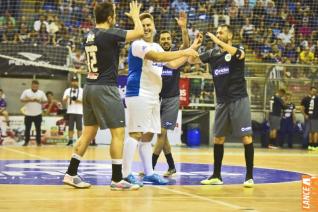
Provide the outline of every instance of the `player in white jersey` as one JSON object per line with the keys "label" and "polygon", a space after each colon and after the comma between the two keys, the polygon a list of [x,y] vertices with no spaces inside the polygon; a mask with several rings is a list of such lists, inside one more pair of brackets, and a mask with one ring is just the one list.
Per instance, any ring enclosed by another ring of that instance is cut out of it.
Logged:
{"label": "player in white jersey", "polygon": [[140,18],[144,29],[144,34],[143,39],[139,40],[133,42],[129,51],[128,61],[129,67],[126,94],[126,102],[128,113],[127,123],[129,136],[124,145],[123,170],[123,177],[129,182],[135,184],[142,185],[132,174],[131,170],[134,154],[138,144],[139,148],[139,152],[144,168],[145,175],[143,179],[144,182],[150,182],[154,184],[167,184],[168,181],[154,173],[152,165],[152,149],[150,141],[155,133],[161,133],[159,93],[162,87],[162,79],[161,77],[163,65],[175,69],[184,64],[189,56],[197,57],[198,53],[193,49],[196,48],[195,42],[189,49],[171,52],[165,52],[159,44],[153,42],[153,38],[155,29],[153,18],[149,13],[140,14]]}

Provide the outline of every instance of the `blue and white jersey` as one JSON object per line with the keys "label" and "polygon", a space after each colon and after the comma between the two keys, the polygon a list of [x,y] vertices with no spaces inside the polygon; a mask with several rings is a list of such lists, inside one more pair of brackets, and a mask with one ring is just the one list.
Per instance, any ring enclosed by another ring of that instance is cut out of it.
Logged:
{"label": "blue and white jersey", "polygon": [[132,43],[129,50],[128,59],[128,75],[126,93],[126,97],[138,96],[142,96],[152,98],[159,98],[159,94],[161,90],[162,86],[162,76],[161,78],[164,63],[156,62],[149,60],[144,59],[145,56],[149,51],[164,52],[164,51],[160,45],[156,43],[149,43],[142,40],[137,40]]}

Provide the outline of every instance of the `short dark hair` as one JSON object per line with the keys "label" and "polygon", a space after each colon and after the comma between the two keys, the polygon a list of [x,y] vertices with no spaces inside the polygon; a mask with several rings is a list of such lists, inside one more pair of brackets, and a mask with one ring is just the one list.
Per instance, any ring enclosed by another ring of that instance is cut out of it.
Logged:
{"label": "short dark hair", "polygon": [[39,82],[36,80],[32,80],[32,84],[39,85]]}
{"label": "short dark hair", "polygon": [[167,33],[171,35],[171,32],[168,30],[162,30],[161,32],[160,30],[160,35],[163,34]]}
{"label": "short dark hair", "polygon": [[217,27],[225,28],[223,27],[227,28],[227,29],[234,37],[234,32],[232,27],[230,25],[226,24],[222,24]]}
{"label": "short dark hair", "polygon": [[153,16],[149,13],[141,13],[143,14],[139,14],[141,15],[139,16],[141,21],[147,18],[151,19],[153,22],[154,20]]}
{"label": "short dark hair", "polygon": [[1,90],[0,88],[0,92],[3,92],[2,88]]}
{"label": "short dark hair", "polygon": [[[312,86],[311,85],[310,90],[317,89],[316,87]],[[0,90],[1,90],[1,89],[0,88]]]}
{"label": "short dark hair", "polygon": [[95,20],[97,24],[98,24],[102,23],[107,22],[108,17],[113,17],[114,15],[114,7],[112,3],[108,2],[104,2],[96,5],[94,9]]}
{"label": "short dark hair", "polygon": [[279,91],[277,91],[285,95],[286,94],[286,90],[284,89],[279,89]]}
{"label": "short dark hair", "polygon": [[47,91],[46,94],[46,96],[51,95],[53,96],[53,92],[51,91]]}

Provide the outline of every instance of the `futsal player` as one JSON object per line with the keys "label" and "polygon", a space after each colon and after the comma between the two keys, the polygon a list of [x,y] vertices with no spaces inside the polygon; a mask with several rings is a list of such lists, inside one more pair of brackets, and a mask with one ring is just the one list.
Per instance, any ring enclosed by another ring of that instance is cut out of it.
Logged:
{"label": "futsal player", "polygon": [[217,101],[214,124],[214,170],[212,176],[205,180],[201,181],[201,184],[206,185],[217,185],[224,184],[221,175],[221,168],[224,151],[224,144],[226,136],[228,136],[230,132],[235,136],[240,137],[244,145],[245,150],[246,170],[247,168],[244,184],[245,187],[250,187],[254,186],[253,173],[254,147],[253,148],[250,105],[246,87],[246,83],[244,75],[245,57],[244,47],[233,45],[232,41],[233,37],[233,31],[230,25],[219,25],[217,29],[216,36],[211,33],[207,33],[207,37],[211,39],[218,47],[206,51],[205,53],[201,54],[199,58],[195,60],[192,59],[188,62],[195,63],[200,63],[198,62],[208,63],[212,72],[213,80],[215,87]]}
{"label": "futsal player", "polygon": [[[168,177],[176,173],[175,165],[173,157],[171,151],[171,147],[168,138],[167,134],[167,130],[172,130],[176,127],[176,123],[178,115],[179,105],[179,97],[180,93],[179,88],[180,71],[171,69],[169,67],[163,66],[162,77],[162,87],[161,91],[159,95],[161,100],[160,105],[161,131],[157,138],[152,157],[152,162],[154,170],[160,154],[163,150],[168,166],[168,171],[162,176]],[[184,49],[190,47],[190,41],[189,36],[187,30],[187,14],[184,12],[180,12],[177,22],[181,30],[182,38],[182,43],[179,49]],[[171,33],[168,31],[161,31],[159,38],[159,43],[162,48],[166,51],[171,51],[173,47]]]}
{"label": "futsal player", "polygon": [[282,114],[284,107],[284,103],[283,98],[286,94],[286,91],[283,89],[279,89],[277,93],[271,97],[270,102],[269,124],[270,126],[270,139],[268,148],[275,149],[277,149],[278,142],[277,141],[277,133],[280,128]]}
{"label": "futsal player", "polygon": [[143,29],[139,18],[141,5],[134,1],[130,3],[130,12],[126,14],[134,21],[134,29],[128,31],[114,28],[116,21],[115,5],[111,3],[101,3],[96,5],[94,9],[96,27],[86,35],[84,43],[88,69],[86,83],[83,93],[83,111],[84,125],[83,134],[76,143],[72,157],[63,182],[76,188],[87,188],[91,186],[89,183],[83,181],[78,175],[77,171],[82,157],[91,141],[95,138],[98,128],[104,129],[109,128],[112,136],[110,148],[110,153],[112,160],[112,167],[111,190],[131,190],[138,189],[139,185],[133,185],[122,179],[122,157],[124,138],[125,134],[124,130],[125,124],[125,118],[124,107],[120,97],[117,85],[118,66],[119,60],[120,42],[127,42],[135,40],[139,38],[143,35]]}
{"label": "futsal player", "polygon": [[128,76],[125,101],[127,106],[129,136],[125,143],[124,149],[123,168],[123,176],[129,182],[134,184],[143,185],[135,177],[132,173],[131,169],[135,151],[138,145],[140,155],[144,169],[144,176],[143,181],[161,185],[167,184],[169,181],[154,173],[152,165],[152,147],[150,142],[155,133],[161,133],[160,114],[160,109],[159,94],[162,88],[162,73],[163,65],[173,69],[178,68],[186,62],[189,56],[197,57],[198,53],[191,48],[185,50],[165,52],[159,44],[153,42],[153,38],[155,30],[154,20],[151,14],[143,12],[140,16],[144,30],[144,35],[142,39],[133,42],[129,51],[128,60]]}

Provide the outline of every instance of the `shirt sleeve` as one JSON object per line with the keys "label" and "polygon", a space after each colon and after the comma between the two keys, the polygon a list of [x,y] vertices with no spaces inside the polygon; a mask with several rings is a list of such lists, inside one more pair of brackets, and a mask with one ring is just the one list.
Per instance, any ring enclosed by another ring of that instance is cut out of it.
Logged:
{"label": "shirt sleeve", "polygon": [[125,42],[127,33],[127,31],[122,29],[117,28],[113,28],[109,30],[106,32],[110,33],[110,34],[114,41],[119,42]]}
{"label": "shirt sleeve", "polygon": [[133,56],[138,57],[142,59],[144,59],[145,55],[151,50],[152,50],[151,46],[150,46],[146,43],[140,40],[136,41],[135,40],[132,44],[131,49],[132,47],[132,52]]}
{"label": "shirt sleeve", "polygon": [[21,94],[20,100],[24,100],[26,97],[26,90],[22,92],[24,93]]}
{"label": "shirt sleeve", "polygon": [[200,60],[204,63],[205,63],[209,62],[212,58],[212,53],[213,49],[211,49],[207,51],[199,56]]}
{"label": "shirt sleeve", "polygon": [[44,92],[42,92],[41,102],[42,101],[43,102],[47,102],[48,100]]}

